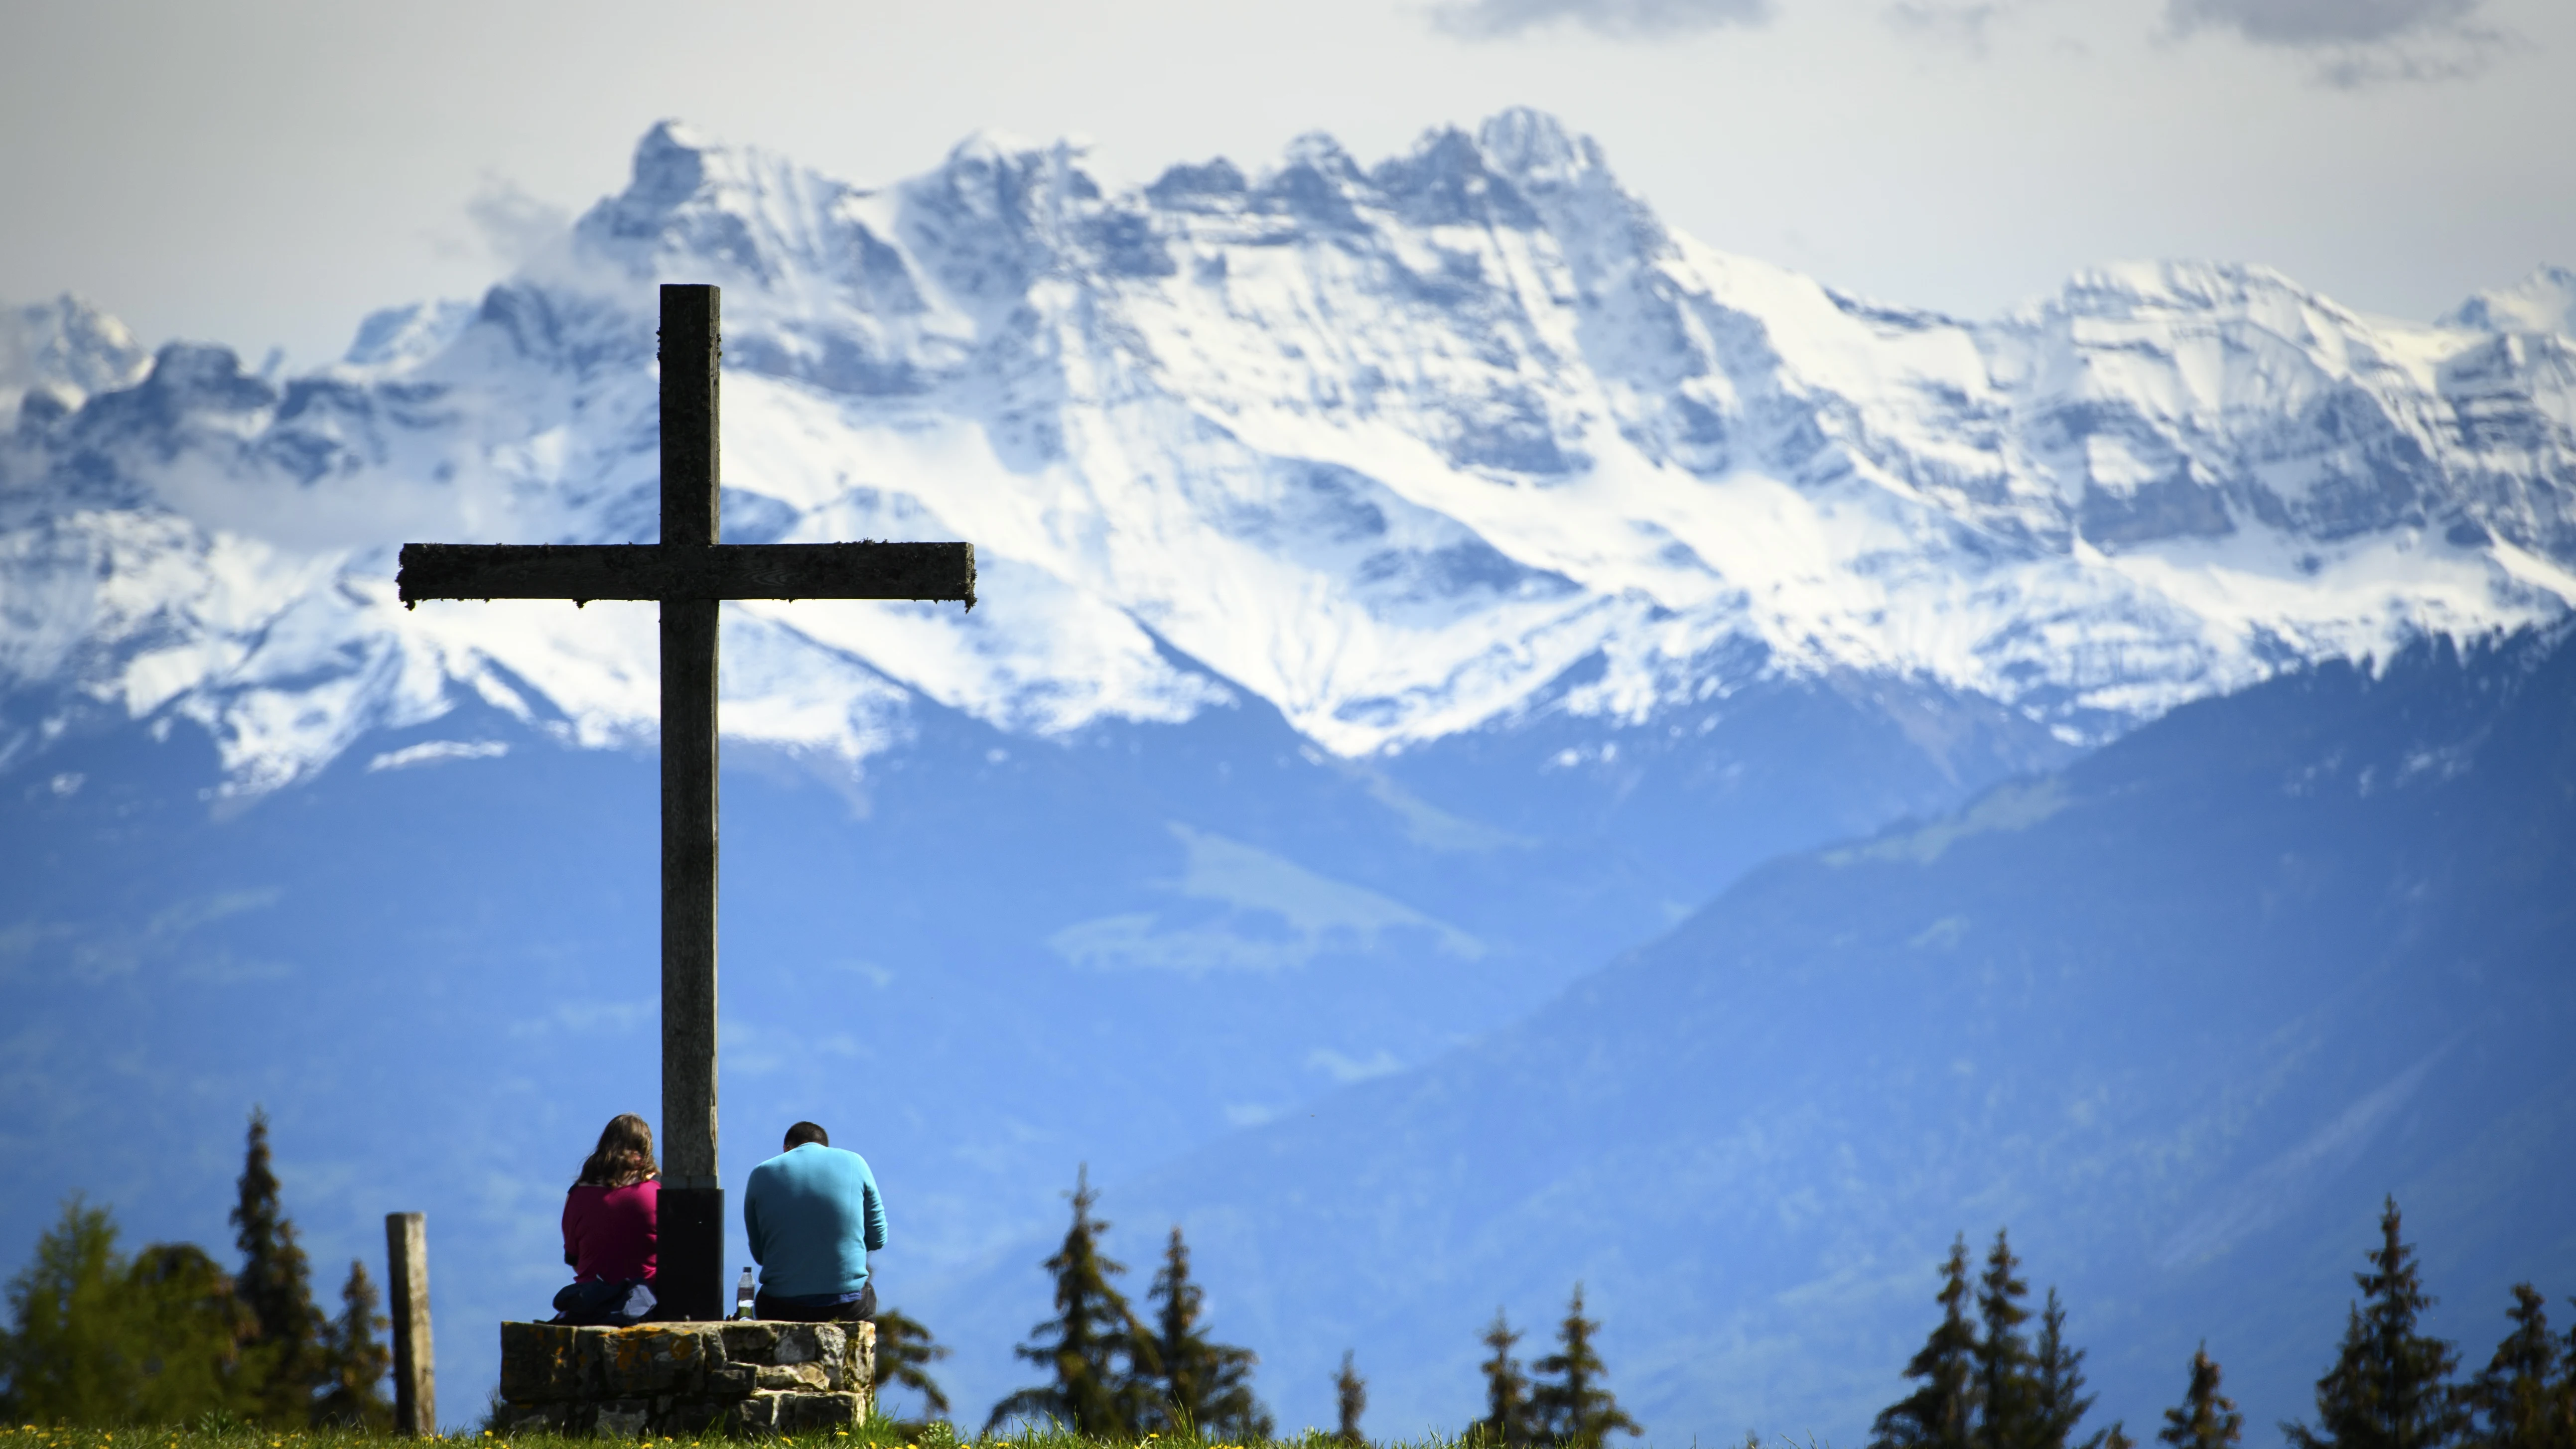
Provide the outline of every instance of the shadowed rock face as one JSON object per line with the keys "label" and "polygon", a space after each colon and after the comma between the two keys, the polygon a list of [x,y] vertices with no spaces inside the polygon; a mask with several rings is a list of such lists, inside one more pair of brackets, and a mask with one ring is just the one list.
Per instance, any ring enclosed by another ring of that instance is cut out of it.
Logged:
{"label": "shadowed rock face", "polygon": [[[1258,172],[1209,160],[1128,192],[1102,187],[1078,147],[970,139],[926,175],[870,190],[666,124],[638,144],[631,181],[473,310],[425,305],[370,318],[343,368],[272,382],[217,349],[174,345],[143,371],[101,321],[47,323],[90,392],[51,393],[0,446],[0,496],[25,523],[10,569],[81,568],[112,533],[137,557],[105,564],[148,592],[14,589],[43,601],[0,618],[1,687],[61,683],[90,698],[173,700],[224,730],[278,736],[329,686],[333,713],[406,717],[476,678],[475,653],[377,606],[367,590],[392,527],[460,541],[632,541],[650,528],[652,285],[663,278],[723,283],[736,488],[765,498],[763,537],[976,537],[994,567],[1026,569],[1021,616],[961,619],[938,648],[905,654],[841,638],[771,680],[863,667],[994,720],[1168,719],[1213,697],[1175,675],[1164,645],[1282,709],[1294,727],[1344,757],[1412,749],[1566,707],[1601,725],[1672,716],[1738,684],[1706,663],[1756,647],[1777,674],[1887,673],[1989,698],[2069,740],[2093,744],[2185,700],[2262,678],[2288,660],[2386,653],[2419,634],[2514,626],[2556,614],[2576,563],[2576,343],[2557,331],[2411,327],[2363,317],[2262,267],[2182,262],[2092,270],[2017,314],[1976,323],[1851,296],[1673,233],[1617,181],[1600,149],[1543,115],[1515,110],[1369,167],[1317,136]],[[785,743],[863,759],[884,735],[802,697],[750,714]],[[272,550],[282,602],[189,599],[232,537]],[[235,766],[250,790],[309,772],[347,731],[313,727],[277,761]],[[199,536],[137,551],[132,519],[180,522]],[[1560,689],[1591,658],[1622,665],[1613,688]],[[1333,504],[1373,509],[1380,535],[1359,547]],[[2547,310],[2495,304],[2463,317],[2521,326]],[[78,649],[9,647],[19,633],[78,640]],[[149,655],[150,691],[119,678]]]}
{"label": "shadowed rock face", "polygon": [[650,1324],[620,1329],[505,1321],[501,1327],[499,1432],[543,1432],[623,1438],[720,1430],[738,1435],[790,1434],[856,1425],[866,1420],[872,1400],[875,1334],[873,1324],[783,1324],[761,1323]]}

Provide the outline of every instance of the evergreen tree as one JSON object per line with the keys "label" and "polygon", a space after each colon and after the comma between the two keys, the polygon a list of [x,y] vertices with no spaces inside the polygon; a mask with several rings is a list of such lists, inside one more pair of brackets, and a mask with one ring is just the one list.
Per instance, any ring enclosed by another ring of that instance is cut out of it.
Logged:
{"label": "evergreen tree", "polygon": [[2207,1355],[2205,1340],[2194,1355],[2184,1404],[2164,1411],[2165,1426],[2158,1434],[2158,1440],[2174,1449],[2230,1449],[2241,1442],[2243,1420],[2232,1400],[2219,1393],[2221,1367]]}
{"label": "evergreen tree", "polygon": [[2009,1247],[2006,1231],[1999,1229],[1980,1280],[1976,1300],[1981,1329],[1972,1352],[1975,1369],[1975,1417],[1969,1441],[1978,1449],[2041,1449],[2045,1431],[2037,1422],[2033,1377],[2034,1357],[2021,1325],[2031,1316],[2022,1304],[2028,1285],[2018,1274],[2020,1263]]}
{"label": "evergreen tree", "polygon": [[205,1253],[191,1245],[151,1245],[130,1264],[116,1248],[117,1231],[108,1212],[73,1198],[55,1227],[40,1237],[33,1258],[9,1285],[10,1326],[0,1332],[0,1420],[96,1427],[183,1421],[241,1407],[237,1353],[244,1327],[229,1280]]}
{"label": "evergreen tree", "polygon": [[1880,1412],[1873,1424],[1870,1449],[1969,1449],[1970,1418],[1975,1390],[1973,1379],[1978,1345],[1975,1331],[1967,1317],[1968,1257],[1963,1235],[1955,1241],[1942,1268],[1942,1287],[1936,1298],[1943,1308],[1943,1319],[1909,1363],[1903,1376],[1922,1383],[1913,1394]]}
{"label": "evergreen tree", "polygon": [[266,1113],[254,1107],[249,1128],[244,1171],[238,1181],[238,1202],[230,1216],[244,1264],[234,1284],[257,1329],[247,1361],[256,1417],[273,1425],[305,1426],[311,1419],[314,1395],[327,1373],[321,1347],[323,1319],[311,1296],[307,1261],[281,1203],[280,1185],[272,1170]]}
{"label": "evergreen tree", "polygon": [[950,1348],[936,1343],[925,1326],[896,1309],[882,1309],[873,1321],[877,1332],[872,1387],[879,1405],[887,1388],[901,1387],[921,1394],[925,1411],[920,1421],[904,1421],[908,1438],[913,1438],[932,1421],[945,1419],[950,1409],[949,1401],[927,1370],[930,1364],[951,1355]]}
{"label": "evergreen tree", "polygon": [[1600,1324],[1585,1317],[1582,1284],[1574,1287],[1567,1316],[1560,1322],[1558,1351],[1533,1365],[1540,1376],[1530,1392],[1531,1409],[1542,1434],[1554,1444],[1573,1446],[1600,1446],[1614,1430],[1638,1436],[1642,1430],[1617,1404],[1614,1396],[1603,1384],[1607,1372],[1591,1341]]}
{"label": "evergreen tree", "polygon": [[2480,1421],[2475,1439],[2482,1449],[2576,1449],[2576,1334],[2571,1334],[2564,1370],[2560,1368],[2558,1344],[2550,1337],[2543,1296],[2529,1283],[2513,1285],[2514,1307],[2507,1312],[2514,1329],[2498,1346],[2488,1366],[2473,1381],[2466,1396]]}
{"label": "evergreen tree", "polygon": [[243,1349],[256,1330],[231,1278],[203,1248],[187,1243],[147,1245],[127,1269],[122,1303],[133,1327],[127,1336],[138,1355],[143,1378],[135,1396],[136,1422],[185,1423],[211,1412],[238,1412],[244,1403]]}
{"label": "evergreen tree", "polygon": [[330,1327],[322,1351],[327,1375],[325,1392],[312,1408],[314,1424],[385,1431],[392,1427],[393,1407],[382,1388],[391,1366],[391,1351],[378,1336],[390,1327],[389,1320],[377,1312],[380,1300],[362,1260],[352,1259],[342,1293],[343,1313]]}
{"label": "evergreen tree", "polygon": [[2466,1416],[2452,1379],[2458,1356],[2447,1342],[2417,1332],[2419,1315],[2435,1301],[2420,1288],[2412,1248],[2401,1240],[2399,1212],[2392,1197],[2385,1202],[2382,1219],[2383,1245],[2369,1256],[2373,1271],[2354,1275],[2365,1300],[2351,1309],[2336,1365],[2316,1385],[2319,1426],[2313,1431],[2302,1422],[2281,1425],[2293,1449],[2442,1449],[2465,1434]]}
{"label": "evergreen tree", "polygon": [[1162,1403],[1152,1416],[1154,1426],[1168,1431],[1192,1428],[1204,1437],[1244,1440],[1269,1438],[1272,1420],[1251,1391],[1248,1377],[1259,1359],[1251,1350],[1212,1342],[1199,1325],[1205,1295],[1191,1280],[1189,1253],[1178,1225],[1171,1229],[1164,1261],[1149,1291],[1154,1307],[1153,1359],[1161,1379]]}
{"label": "evergreen tree", "polygon": [[1511,1353],[1522,1335],[1509,1327],[1504,1311],[1498,1306],[1496,1315],[1481,1340],[1493,1353],[1480,1366],[1487,1382],[1488,1414],[1470,1426],[1467,1437],[1501,1449],[1519,1449],[1531,1440],[1530,1388],[1519,1360]]}
{"label": "evergreen tree", "polygon": [[1139,1435],[1146,1381],[1156,1372],[1153,1345],[1121,1293],[1108,1281],[1127,1269],[1101,1254],[1098,1241],[1110,1224],[1090,1216],[1098,1197],[1088,1186],[1086,1165],[1072,1194],[1073,1221],[1060,1249],[1043,1264],[1053,1278],[1056,1316],[1033,1327],[1030,1341],[1015,1347],[1014,1353],[1052,1375],[1052,1383],[1016,1391],[997,1404],[985,1424],[987,1433],[1013,1419],[1047,1419],[1088,1438],[1133,1438]]}
{"label": "evergreen tree", "polygon": [[[2053,1285],[2048,1291],[2041,1319],[2042,1327],[2033,1350],[2029,1384],[2033,1443],[2044,1449],[2065,1449],[2095,1398],[2082,1392],[2085,1382],[2081,1367],[2086,1352],[2067,1343],[2064,1336],[2064,1310]],[[2084,1449],[2102,1449],[2111,1431],[2106,1430],[2085,1441]]]}
{"label": "evergreen tree", "polygon": [[12,1321],[0,1366],[6,1377],[5,1405],[7,1422],[96,1426],[123,1423],[132,1367],[123,1342],[115,1297],[125,1268],[115,1247],[116,1232],[105,1209],[89,1208],[76,1196],[66,1202],[56,1227],[40,1237],[33,1260],[12,1282],[9,1292]]}
{"label": "evergreen tree", "polygon": [[1360,1449],[1366,1442],[1360,1427],[1367,1401],[1365,1380],[1356,1372],[1354,1351],[1346,1349],[1340,1368],[1334,1379],[1338,1413],[1337,1441],[1354,1449]]}

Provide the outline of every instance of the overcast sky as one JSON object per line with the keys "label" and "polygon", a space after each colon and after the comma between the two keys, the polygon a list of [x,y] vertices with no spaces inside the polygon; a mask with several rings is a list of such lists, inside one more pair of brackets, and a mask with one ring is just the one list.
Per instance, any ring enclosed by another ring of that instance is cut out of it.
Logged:
{"label": "overcast sky", "polygon": [[509,269],[515,240],[621,186],[634,140],[662,116],[871,185],[925,170],[973,129],[1087,137],[1107,179],[1148,180],[1168,163],[1222,154],[1256,170],[1298,132],[1327,130],[1367,161],[1406,147],[1423,130],[1530,103],[1599,138],[1627,184],[1685,232],[1886,299],[1982,316],[2046,290],[2086,263],[2166,254],[2264,261],[2362,309],[2424,318],[2545,262],[2576,263],[2576,2],[2556,0],[1197,0],[659,3],[49,3],[10,5],[0,56],[0,300],[23,302],[74,289],[127,319],[152,343],[180,335],[229,342],[254,362],[275,343],[299,366],[336,355],[365,311],[426,296],[471,296]]}

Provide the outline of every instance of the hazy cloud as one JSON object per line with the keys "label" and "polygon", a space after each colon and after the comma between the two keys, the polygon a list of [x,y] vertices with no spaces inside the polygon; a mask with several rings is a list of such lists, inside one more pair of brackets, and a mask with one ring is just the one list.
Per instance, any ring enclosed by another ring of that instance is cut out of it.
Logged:
{"label": "hazy cloud", "polygon": [[1703,31],[1729,25],[1757,26],[1772,19],[1771,0],[1465,0],[1434,11],[1435,25],[1453,34],[1479,38],[1504,37],[1566,21],[1614,38],[1647,38]]}
{"label": "hazy cloud", "polygon": [[1886,20],[1899,31],[1924,42],[1951,45],[1980,56],[1986,54],[1988,26],[2003,12],[1999,4],[1935,4],[1906,0],[1887,9]]}
{"label": "hazy cloud", "polygon": [[568,227],[570,216],[564,209],[530,195],[506,178],[487,174],[466,207],[467,215],[493,256],[514,265],[526,262]]}
{"label": "hazy cloud", "polygon": [[2170,15],[2177,28],[2186,31],[2207,26],[2233,29],[2255,42],[2293,48],[2379,42],[2405,34],[2454,26],[2475,9],[2479,0],[2171,0]]}
{"label": "hazy cloud", "polygon": [[2256,44],[2306,52],[2316,57],[2315,80],[2347,88],[2391,81],[2430,81],[2466,78],[2481,71],[2512,42],[2505,34],[2471,22],[2482,0],[2168,0],[2167,21],[2177,35],[2205,29],[2229,30]]}

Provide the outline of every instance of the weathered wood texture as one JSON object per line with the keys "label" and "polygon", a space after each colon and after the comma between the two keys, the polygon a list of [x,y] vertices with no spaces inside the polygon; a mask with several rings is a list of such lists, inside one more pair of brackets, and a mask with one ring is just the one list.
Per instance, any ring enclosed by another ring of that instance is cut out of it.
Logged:
{"label": "weathered wood texture", "polygon": [[664,284],[660,289],[659,378],[661,471],[660,500],[662,543],[686,547],[716,544],[720,525],[720,288],[702,284]]}
{"label": "weathered wood texture", "polygon": [[666,1187],[709,1188],[717,1186],[716,1006],[719,776],[716,690],[718,605],[713,601],[667,601],[661,606],[660,645],[662,818],[662,1151]]}
{"label": "weathered wood texture", "polygon": [[971,607],[976,597],[973,545],[960,542],[867,542],[853,543],[687,546],[406,544],[400,552],[400,600],[528,598],[587,600],[852,599],[963,601]]}
{"label": "weathered wood texture", "polygon": [[436,1434],[435,1371],[428,1282],[424,1214],[395,1212],[386,1218],[395,1393],[394,1420],[397,1433],[418,1437]]}
{"label": "weathered wood texture", "polygon": [[[722,1193],[719,1186],[717,1125],[718,661],[720,593],[660,592],[662,817],[662,1119],[665,1189],[673,1200],[660,1216],[658,1285],[665,1316],[712,1321],[722,1316]],[[665,286],[661,290],[661,555],[680,571],[714,557],[720,536],[720,293],[712,286]]]}

